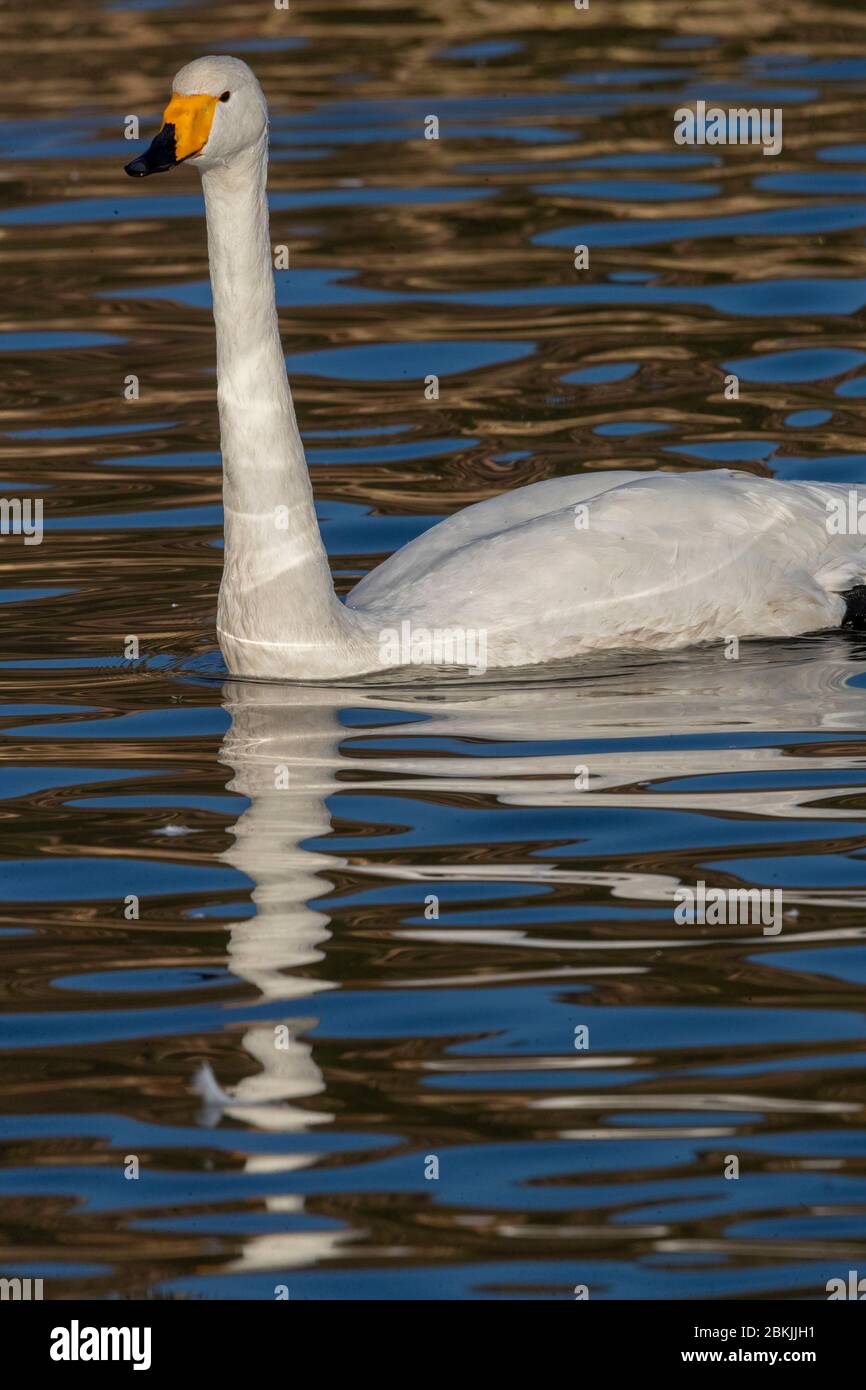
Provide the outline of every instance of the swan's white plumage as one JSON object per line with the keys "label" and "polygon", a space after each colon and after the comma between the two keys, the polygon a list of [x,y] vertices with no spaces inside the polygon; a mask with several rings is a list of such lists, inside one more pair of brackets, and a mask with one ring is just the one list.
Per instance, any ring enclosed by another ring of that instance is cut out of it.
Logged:
{"label": "swan's white plumage", "polygon": [[[846,607],[841,594],[866,576],[866,542],[862,536],[833,536],[828,529],[828,499],[847,500],[848,488],[776,481],[723,470],[696,474],[590,475],[538,485],[478,505],[423,535],[363,580],[347,602],[384,621],[395,610],[416,623],[436,627],[452,622],[457,599],[463,624],[487,629],[490,665],[535,663],[608,647],[665,648],[735,636],[788,636],[841,624]],[[585,529],[575,528],[575,505],[583,503]]]}
{"label": "swan's white plumage", "polygon": [[383,633],[407,624],[414,630],[471,630],[484,636],[486,666],[505,667],[547,662],[605,648],[671,648],[730,637],[789,636],[840,625],[846,608],[842,593],[866,578],[864,537],[830,533],[827,504],[849,489],[808,483],[784,483],[726,470],[686,474],[609,472],[547,480],[477,504],[435,526],[380,565],[340,604],[334,593],[286,375],[275,309],[266,195],[267,119],[263,93],[250,69],[236,58],[199,58],[177,74],[175,90],[216,96],[230,89],[230,102],[217,104],[211,136],[192,162],[202,172],[217,341],[218,394],[224,471],[225,555],[218,616],[219,641],[230,671],[275,678],[342,678],[383,669]]}

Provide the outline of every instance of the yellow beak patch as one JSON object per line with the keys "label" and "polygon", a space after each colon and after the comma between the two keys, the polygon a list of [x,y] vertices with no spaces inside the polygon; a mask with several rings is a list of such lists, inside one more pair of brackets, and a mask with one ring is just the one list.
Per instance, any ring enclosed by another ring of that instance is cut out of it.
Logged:
{"label": "yellow beak patch", "polygon": [[173,93],[170,101],[164,112],[163,119],[164,125],[174,125],[176,158],[178,162],[200,152],[209,138],[215,109],[218,98],[204,94],[184,95]]}

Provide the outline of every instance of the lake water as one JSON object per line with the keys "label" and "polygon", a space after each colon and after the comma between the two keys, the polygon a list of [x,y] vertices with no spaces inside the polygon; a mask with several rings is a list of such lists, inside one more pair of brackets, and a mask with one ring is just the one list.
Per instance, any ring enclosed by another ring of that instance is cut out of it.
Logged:
{"label": "lake water", "polygon": [[[222,528],[213,345],[199,181],[189,169],[134,185],[123,174],[127,115],[151,138],[176,68],[205,52],[232,52],[254,64],[272,103],[272,240],[290,251],[277,283],[282,328],[324,532],[340,590],[444,514],[504,489],[582,469],[739,467],[784,478],[865,480],[866,28],[857,6],[592,3],[356,5],[70,1],[6,11],[0,208],[3,496],[44,502],[44,543],[0,539],[0,898],[0,1274],[44,1277],[46,1296],[293,1298],[569,1298],[584,1284],[592,1298],[825,1297],[825,1282],[866,1261],[864,1086],[866,951],[866,643],[845,633],[648,658],[612,656],[508,679],[333,688],[226,682],[213,633]],[[693,101],[783,108],[784,150],[675,145],[673,110]],[[783,930],[676,923],[675,891],[697,883],[782,891]],[[201,1104],[191,1080],[204,1060],[232,1099],[224,1109]],[[574,270],[574,245],[590,247],[590,269]],[[424,400],[426,375],[440,376],[439,401]],[[724,399],[728,373],[740,376],[740,399]]]}

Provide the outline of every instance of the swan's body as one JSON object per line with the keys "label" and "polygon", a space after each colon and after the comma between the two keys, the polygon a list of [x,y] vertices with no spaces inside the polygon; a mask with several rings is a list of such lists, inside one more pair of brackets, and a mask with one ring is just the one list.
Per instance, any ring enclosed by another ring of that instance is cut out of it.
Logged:
{"label": "swan's body", "polygon": [[335,595],[289,389],[276,315],[266,195],[267,111],[259,84],[246,64],[231,58],[203,58],[178,73],[164,128],[147,153],[127,167],[131,174],[146,174],[190,157],[202,173],[217,342],[218,394],[224,476],[225,554],[218,615],[218,639],[228,667],[236,674],[276,678],[339,679],[418,661],[426,650],[441,654],[472,651],[465,664],[495,668],[549,662],[604,648],[670,648],[733,637],[789,636],[841,625],[846,611],[845,593],[866,580],[866,536],[832,533],[827,508],[847,506],[849,488],[803,483],[786,484],[726,470],[683,475],[618,472],[587,474],[541,482],[469,507],[428,530],[365,577],[342,604]]}

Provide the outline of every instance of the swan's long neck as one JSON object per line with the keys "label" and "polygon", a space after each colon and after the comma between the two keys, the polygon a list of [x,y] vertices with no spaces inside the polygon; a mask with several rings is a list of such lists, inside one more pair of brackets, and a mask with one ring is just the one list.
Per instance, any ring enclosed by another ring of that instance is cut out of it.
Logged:
{"label": "swan's long neck", "polygon": [[259,672],[258,648],[281,646],[283,666],[297,653],[300,674],[304,674],[304,654],[336,641],[351,624],[334,593],[328,562],[317,524],[311,487],[285,368],[276,312],[266,193],[267,139],[264,135],[257,146],[228,164],[203,173],[216,340],[225,522],[225,552],[218,621],[220,641],[235,671]]}

